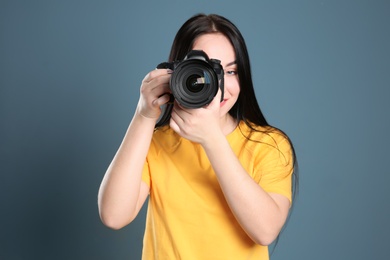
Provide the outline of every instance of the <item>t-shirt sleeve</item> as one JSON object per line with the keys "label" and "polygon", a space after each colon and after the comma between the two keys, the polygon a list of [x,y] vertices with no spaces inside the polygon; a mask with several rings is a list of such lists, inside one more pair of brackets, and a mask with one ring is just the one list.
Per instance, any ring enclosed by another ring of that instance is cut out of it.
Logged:
{"label": "t-shirt sleeve", "polygon": [[272,145],[268,144],[268,150],[265,156],[258,163],[258,169],[261,175],[260,179],[259,184],[264,190],[270,193],[275,193],[283,195],[287,197],[291,203],[292,199],[292,184],[293,162],[292,149],[289,141],[283,136],[277,135],[272,139],[276,142]]}

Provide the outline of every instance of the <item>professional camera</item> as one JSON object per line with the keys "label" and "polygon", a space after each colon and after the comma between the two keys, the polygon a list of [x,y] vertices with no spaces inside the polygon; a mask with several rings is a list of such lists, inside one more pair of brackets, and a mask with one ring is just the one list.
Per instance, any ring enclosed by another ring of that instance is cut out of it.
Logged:
{"label": "professional camera", "polygon": [[170,88],[174,97],[181,106],[188,108],[200,108],[210,103],[218,92],[218,88],[220,88],[222,93],[220,102],[223,102],[224,84],[224,72],[219,60],[215,59],[209,59],[206,53],[200,50],[191,50],[182,61],[166,62],[161,63],[156,67],[160,69],[164,68],[173,70],[170,81]]}

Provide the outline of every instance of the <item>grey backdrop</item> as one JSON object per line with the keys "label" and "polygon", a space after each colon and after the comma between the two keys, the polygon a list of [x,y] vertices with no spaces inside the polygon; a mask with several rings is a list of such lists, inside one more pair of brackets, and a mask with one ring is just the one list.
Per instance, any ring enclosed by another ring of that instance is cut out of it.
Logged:
{"label": "grey backdrop", "polygon": [[294,141],[300,165],[300,191],[291,220],[282,235],[272,259],[383,259],[387,256],[390,229],[389,154],[390,40],[390,1],[204,1],[86,1],[33,1],[1,0],[0,5],[0,161],[0,259],[140,259],[145,213],[144,208],[136,221],[120,231],[108,230],[99,220],[96,199],[100,181],[122,138],[136,105],[140,83],[145,74],[167,58],[172,39],[180,25],[193,14],[200,12],[221,14],[229,18],[241,29],[249,48],[257,96],[264,112],[270,122],[286,131]]}

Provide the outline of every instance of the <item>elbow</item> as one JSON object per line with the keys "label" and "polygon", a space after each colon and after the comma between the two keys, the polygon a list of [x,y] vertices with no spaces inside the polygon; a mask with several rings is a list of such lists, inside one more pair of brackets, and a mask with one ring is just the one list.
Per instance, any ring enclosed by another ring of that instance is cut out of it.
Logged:
{"label": "elbow", "polygon": [[263,237],[254,238],[253,241],[257,244],[264,246],[268,246],[272,244],[276,238],[278,236],[261,236]]}
{"label": "elbow", "polygon": [[123,225],[115,221],[108,220],[103,218],[101,218],[102,223],[107,227],[113,230],[118,230],[122,229],[125,225]]}
{"label": "elbow", "polygon": [[110,203],[104,203],[100,198],[98,201],[98,210],[100,219],[103,224],[107,227],[114,230],[119,230],[123,228],[133,221],[135,217],[134,214],[132,214],[126,210],[123,210],[123,208],[118,209],[118,207],[113,207],[112,204],[114,203],[108,204]]}
{"label": "elbow", "polygon": [[110,214],[105,214],[102,212],[100,212],[100,218],[103,224],[107,227],[114,230],[119,230],[123,228],[132,222],[133,218],[131,219],[124,219],[120,217]]}
{"label": "elbow", "polygon": [[279,228],[278,230],[271,230],[255,234],[252,235],[251,238],[255,243],[264,246],[268,246],[272,244],[278,236],[280,232]]}
{"label": "elbow", "polygon": [[259,225],[257,229],[253,232],[251,237],[253,241],[257,244],[264,246],[268,246],[274,242],[276,240],[280,233],[285,223],[286,219],[282,216],[279,220],[271,222],[268,222],[267,225]]}

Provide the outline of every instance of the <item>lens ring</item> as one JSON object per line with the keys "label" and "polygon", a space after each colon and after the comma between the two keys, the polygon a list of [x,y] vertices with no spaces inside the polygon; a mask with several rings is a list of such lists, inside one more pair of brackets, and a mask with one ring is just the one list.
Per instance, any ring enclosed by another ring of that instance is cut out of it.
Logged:
{"label": "lens ring", "polygon": [[171,77],[171,89],[173,94],[180,104],[189,108],[198,108],[203,106],[209,104],[216,94],[219,87],[218,78],[214,70],[207,62],[201,60],[197,60],[185,60],[178,65]]}

